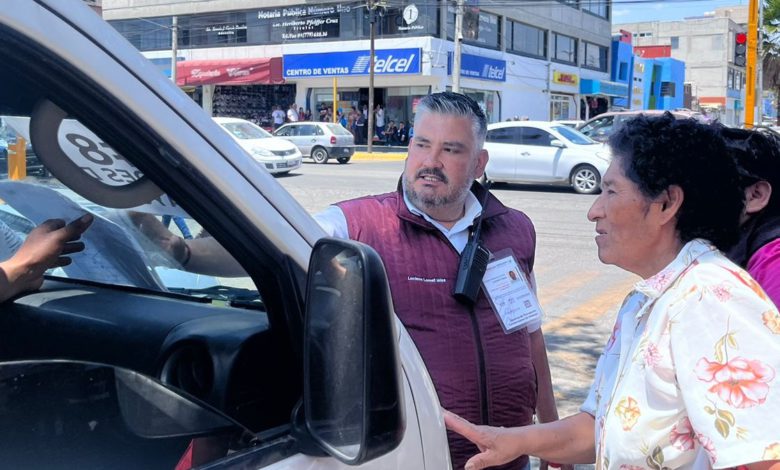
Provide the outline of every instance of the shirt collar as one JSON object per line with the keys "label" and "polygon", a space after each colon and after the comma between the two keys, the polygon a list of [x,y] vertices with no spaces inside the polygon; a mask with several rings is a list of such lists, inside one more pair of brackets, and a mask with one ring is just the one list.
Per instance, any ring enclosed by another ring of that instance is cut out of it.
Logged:
{"label": "shirt collar", "polygon": [[641,280],[635,284],[635,289],[652,300],[661,296],[691,265],[696,259],[705,254],[715,250],[715,247],[705,240],[701,239],[694,239],[685,244],[673,261],[663,269],[656,274],[647,279]]}
{"label": "shirt collar", "polygon": [[411,213],[422,217],[443,233],[445,234],[454,233],[467,229],[482,212],[482,206],[472,191],[468,191],[465,202],[465,209],[464,214],[452,227],[448,229],[438,222],[430,217],[425,213],[421,211],[415,206],[411,202],[408,198],[405,189],[402,187],[403,200],[407,208]]}

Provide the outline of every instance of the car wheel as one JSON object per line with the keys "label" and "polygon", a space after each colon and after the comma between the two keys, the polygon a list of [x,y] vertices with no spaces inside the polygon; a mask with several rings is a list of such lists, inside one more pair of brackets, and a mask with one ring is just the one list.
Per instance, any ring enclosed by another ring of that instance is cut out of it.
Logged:
{"label": "car wheel", "polygon": [[599,191],[600,187],[600,175],[596,169],[589,165],[582,165],[575,168],[572,173],[570,179],[572,188],[578,193],[583,194],[593,194]]}
{"label": "car wheel", "polygon": [[316,147],[312,150],[311,157],[315,163],[322,164],[327,163],[329,156],[327,150],[322,147]]}
{"label": "car wheel", "polygon": [[350,161],[350,157],[341,157],[337,159],[337,160],[339,164],[345,164],[349,162]]}

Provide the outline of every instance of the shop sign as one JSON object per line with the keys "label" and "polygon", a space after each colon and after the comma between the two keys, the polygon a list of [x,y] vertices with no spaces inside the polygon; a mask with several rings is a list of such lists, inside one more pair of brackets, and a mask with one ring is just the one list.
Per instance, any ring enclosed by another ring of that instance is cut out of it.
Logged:
{"label": "shop sign", "polygon": [[235,24],[231,24],[210,26],[206,26],[206,33],[214,33],[218,36],[231,36],[235,35],[237,31],[243,31],[247,30],[247,25],[244,23],[239,23]]}
{"label": "shop sign", "polygon": [[[461,54],[461,68],[460,75],[463,77],[505,82],[506,80],[506,61],[502,60],[494,59],[468,54]],[[452,68],[453,56],[451,52],[448,56],[448,75],[452,75]]]}
{"label": "shop sign", "polygon": [[573,86],[577,86],[579,82],[579,78],[577,74],[560,72],[561,71],[553,71],[553,82],[557,84]]}
{"label": "shop sign", "polygon": [[258,19],[268,21],[273,32],[279,32],[282,40],[299,40],[316,39],[339,38],[340,13],[350,13],[352,5],[332,4],[334,5],[320,5],[298,6],[282,8],[263,9],[258,11]]}
{"label": "shop sign", "polygon": [[[342,52],[305,54],[292,54],[284,56],[283,74],[284,78],[301,78],[369,75],[369,68],[370,54],[368,50]],[[374,68],[374,73],[382,75],[420,74],[420,48],[409,48],[407,49],[388,49],[375,51]]]}
{"label": "shop sign", "polygon": [[415,4],[409,4],[403,9],[402,16],[403,25],[398,25],[398,30],[401,31],[424,30],[424,26],[419,24],[415,24],[419,17],[419,11]]}

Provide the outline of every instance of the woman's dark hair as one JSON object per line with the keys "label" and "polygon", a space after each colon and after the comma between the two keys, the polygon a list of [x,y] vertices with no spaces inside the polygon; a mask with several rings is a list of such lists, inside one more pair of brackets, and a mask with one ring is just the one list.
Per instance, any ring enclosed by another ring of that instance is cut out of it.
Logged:
{"label": "woman's dark hair", "polygon": [[744,192],[740,186],[736,164],[728,151],[724,140],[716,128],[691,119],[676,119],[669,112],[653,117],[642,115],[629,120],[610,137],[609,143],[615,158],[620,160],[627,177],[636,184],[647,198],[654,199],[671,186],[679,186],[685,195],[675,224],[681,240],[687,242],[695,238],[707,239],[720,249],[725,250],[735,242],[738,236],[739,219],[744,207]]}
{"label": "woman's dark hair", "polygon": [[728,149],[735,160],[740,178],[740,187],[744,189],[759,181],[767,181],[773,189],[768,205],[762,212],[780,216],[780,140],[777,134],[769,130],[763,131],[732,128],[722,126],[718,129],[725,141]]}

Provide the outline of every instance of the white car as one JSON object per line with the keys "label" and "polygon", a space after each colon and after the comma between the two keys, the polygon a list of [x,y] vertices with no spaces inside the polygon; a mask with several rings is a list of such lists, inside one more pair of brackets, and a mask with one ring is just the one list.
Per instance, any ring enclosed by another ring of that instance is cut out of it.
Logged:
{"label": "white car", "polygon": [[576,129],[580,126],[586,121],[582,120],[555,120],[557,121],[553,121],[550,123],[554,125],[557,124],[562,124],[572,128]]}
{"label": "white car", "polygon": [[[73,220],[91,211],[94,222],[80,239],[86,249],[69,255],[71,263],[48,273],[38,291],[19,293],[0,305],[0,331],[4,332],[0,356],[0,461],[5,468],[170,469],[183,466],[214,469],[313,470],[451,469],[443,418],[432,380],[408,332],[394,314],[390,288],[380,256],[366,244],[330,238],[295,198],[192,100],[84,2],[56,0],[14,1],[14,8],[0,8],[0,116],[35,149],[36,156],[51,175],[43,184],[34,179],[0,182],[0,259],[19,247],[31,228],[49,218]],[[167,216],[185,218],[198,237],[189,241],[165,230]],[[174,276],[209,274],[210,285],[181,286]]]}
{"label": "white car", "polygon": [[601,180],[612,158],[608,147],[589,138],[578,131],[562,124],[538,121],[513,121],[497,123],[489,125],[485,144],[490,156],[485,172],[484,181],[518,183],[570,185],[577,193],[592,194],[599,191]]}
{"label": "white car", "polygon": [[256,161],[262,164],[271,174],[285,174],[300,167],[302,162],[302,155],[298,147],[287,140],[276,137],[255,124],[244,119],[225,117],[214,117],[213,119],[233,137]]}

